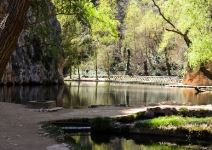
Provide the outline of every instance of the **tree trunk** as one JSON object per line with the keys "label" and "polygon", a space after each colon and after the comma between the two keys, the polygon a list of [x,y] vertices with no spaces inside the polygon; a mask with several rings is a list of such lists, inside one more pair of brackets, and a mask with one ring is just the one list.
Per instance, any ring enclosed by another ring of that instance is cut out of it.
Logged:
{"label": "tree trunk", "polygon": [[97,54],[97,50],[95,50],[95,62],[96,60],[95,65],[95,69],[96,75],[96,79],[98,82],[98,65]]}
{"label": "tree trunk", "polygon": [[189,48],[192,43],[188,36],[188,31],[185,31],[187,32],[183,35],[184,41],[185,41],[188,48]]}
{"label": "tree trunk", "polygon": [[108,80],[110,80],[110,59],[108,51],[107,53],[107,70]]}
{"label": "tree trunk", "polygon": [[70,78],[71,80],[72,78],[72,66],[71,64],[69,72]]}
{"label": "tree trunk", "polygon": [[131,53],[130,49],[127,49],[127,68],[126,75],[130,75],[131,73]]}
{"label": "tree trunk", "polygon": [[78,64],[77,68],[78,72],[78,80],[81,80],[80,69]]}
{"label": "tree trunk", "polygon": [[146,59],[143,63],[144,65],[144,75],[147,76],[149,75],[148,70],[148,63]]}
{"label": "tree trunk", "polygon": [[171,76],[171,66],[169,62],[168,53],[168,51],[166,47],[164,53],[165,51],[165,59],[167,70],[168,76]]}
{"label": "tree trunk", "polygon": [[0,78],[2,78],[4,71],[9,60],[15,48],[19,37],[22,30],[24,26],[25,17],[29,7],[29,0],[9,0],[9,4],[5,17],[1,22],[1,26],[5,21],[5,24],[4,25],[0,27]]}
{"label": "tree trunk", "polygon": [[212,80],[212,72],[211,72],[208,70],[207,70],[205,65],[203,64],[201,64],[200,69],[200,70],[204,75],[206,77],[211,80]]}

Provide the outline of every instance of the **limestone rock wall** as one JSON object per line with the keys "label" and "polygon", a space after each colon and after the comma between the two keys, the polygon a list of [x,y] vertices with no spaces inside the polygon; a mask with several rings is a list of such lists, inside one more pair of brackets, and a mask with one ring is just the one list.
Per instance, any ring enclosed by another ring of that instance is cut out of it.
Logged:
{"label": "limestone rock wall", "polygon": [[200,68],[195,71],[189,72],[185,75],[183,82],[184,84],[198,86],[212,86],[212,62],[209,63],[204,66],[205,67]]}
{"label": "limestone rock wall", "polygon": [[15,50],[7,67],[1,82],[5,84],[39,84],[56,83],[60,83],[63,81],[61,67],[61,61],[63,61],[63,50],[60,43],[61,43],[60,34],[61,30],[60,25],[54,13],[54,8],[52,3],[48,0],[43,0],[43,1],[36,2],[40,4],[33,4],[28,12],[26,26],[22,32],[20,36]]}

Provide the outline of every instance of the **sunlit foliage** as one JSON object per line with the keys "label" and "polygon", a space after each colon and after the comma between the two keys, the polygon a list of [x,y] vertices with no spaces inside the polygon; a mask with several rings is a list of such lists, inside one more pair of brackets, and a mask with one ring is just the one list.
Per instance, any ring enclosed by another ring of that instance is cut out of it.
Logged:
{"label": "sunlit foliage", "polygon": [[[143,62],[148,60],[149,65],[154,69],[155,67],[153,63],[157,64],[159,61],[155,54],[165,50],[169,52],[171,50],[180,51],[184,50],[185,57],[184,61],[188,63],[193,68],[205,63],[212,61],[212,21],[211,16],[212,0],[166,0],[155,0],[156,4],[160,7],[162,13],[172,24],[168,23],[160,14],[157,8],[154,4],[152,0],[129,0],[126,15],[124,21],[124,34],[122,50],[127,48],[131,49],[134,55],[136,55],[133,61],[140,67],[142,61]],[[85,53],[90,58],[85,61],[89,61],[101,64],[105,64],[106,60],[113,62],[104,56],[112,57],[113,53],[117,43],[119,22],[117,20],[117,2],[114,0],[100,0],[96,1],[78,0],[73,1],[65,0],[52,0],[56,8],[56,12],[62,26],[63,36],[63,44],[65,49],[69,51],[68,55],[71,60],[75,59],[79,60],[79,53]],[[185,40],[183,36],[186,34],[191,43],[188,46],[188,43],[183,44],[179,39]],[[170,62],[167,53],[160,53],[162,59],[166,59],[166,64]],[[137,57],[140,59],[138,63]],[[102,66],[109,66],[108,62],[107,65]]]}
{"label": "sunlit foliage", "polygon": [[63,43],[68,54],[69,58],[73,65],[77,64],[73,62],[79,61],[79,57],[75,57],[83,53],[87,57],[91,57],[93,60],[92,56],[97,53],[97,48],[103,47],[99,45],[109,45],[115,43],[118,36],[116,29],[118,23],[115,18],[112,8],[112,4],[105,0],[98,1],[98,4],[94,4],[92,1],[82,0],[71,1],[67,0],[53,0],[56,10],[57,15],[62,27]]}
{"label": "sunlit foliage", "polygon": [[[194,67],[199,65],[203,63],[206,63],[212,60],[212,26],[211,9],[212,1],[210,0],[177,0],[179,1],[174,0],[170,0],[166,1],[162,0],[156,1],[159,6],[160,6],[163,13],[166,17],[167,18],[175,25],[176,29],[183,33],[185,33],[188,29],[188,36],[191,41],[191,44],[185,54],[186,54],[188,61],[190,66]],[[161,44],[161,48],[163,48],[173,36],[176,36],[176,34],[170,33],[168,30],[164,35],[163,41]],[[174,28],[168,24],[165,27],[171,30]],[[149,3],[152,3],[152,0],[148,0]]]}

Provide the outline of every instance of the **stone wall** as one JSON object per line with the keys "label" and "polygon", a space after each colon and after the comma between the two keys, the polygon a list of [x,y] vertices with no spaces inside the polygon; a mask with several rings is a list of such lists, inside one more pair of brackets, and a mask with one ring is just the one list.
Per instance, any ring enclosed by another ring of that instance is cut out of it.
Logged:
{"label": "stone wall", "polygon": [[48,0],[42,0],[44,1],[39,1],[35,4],[31,6],[28,12],[26,26],[22,32],[20,36],[18,41],[17,46],[8,64],[5,72],[1,82],[5,84],[40,84],[55,83],[59,83],[63,82],[62,73],[62,63],[64,59],[63,56],[63,50],[60,43],[61,43],[60,34],[61,30],[60,25],[54,13],[54,8],[52,3]]}

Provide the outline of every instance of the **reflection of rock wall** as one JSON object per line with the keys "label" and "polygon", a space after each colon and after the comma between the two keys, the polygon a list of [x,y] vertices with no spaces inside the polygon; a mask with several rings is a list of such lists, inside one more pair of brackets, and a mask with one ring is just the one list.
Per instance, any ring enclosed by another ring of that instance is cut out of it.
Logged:
{"label": "reflection of rock wall", "polygon": [[1,86],[0,89],[0,101],[6,102],[21,103],[25,103],[29,101],[46,101],[50,100],[52,101],[56,101],[58,106],[62,106],[63,104],[62,99],[62,95],[64,88],[63,86],[24,86],[13,86],[9,87],[5,86]]}
{"label": "reflection of rock wall", "polygon": [[197,70],[198,71],[189,72],[185,75],[183,83],[185,84],[192,85],[206,85],[211,86],[212,84],[212,62],[209,63],[203,67]]}
{"label": "reflection of rock wall", "polygon": [[[37,10],[38,8],[31,7],[28,13],[28,17],[27,21],[30,27],[25,28],[22,32],[19,38],[16,49],[11,57],[11,59],[7,66],[4,76],[2,80],[3,83],[32,84],[36,84],[55,83],[62,82],[62,75],[60,69],[58,69],[60,65],[57,63],[63,60],[62,54],[63,56],[63,51],[61,47],[60,42],[61,41],[59,36],[61,31],[59,22],[57,20],[54,14],[53,8],[53,4],[48,0],[39,1],[45,8]],[[41,14],[45,14],[47,17],[45,18],[41,17]],[[46,12],[39,12],[44,11]],[[5,0],[3,1],[9,1]]]}
{"label": "reflection of rock wall", "polygon": [[212,95],[211,93],[205,92],[197,94],[196,95],[196,91],[188,88],[187,89],[183,89],[183,95],[184,99],[183,99],[186,104],[200,105],[204,105],[209,104],[211,103]]}

